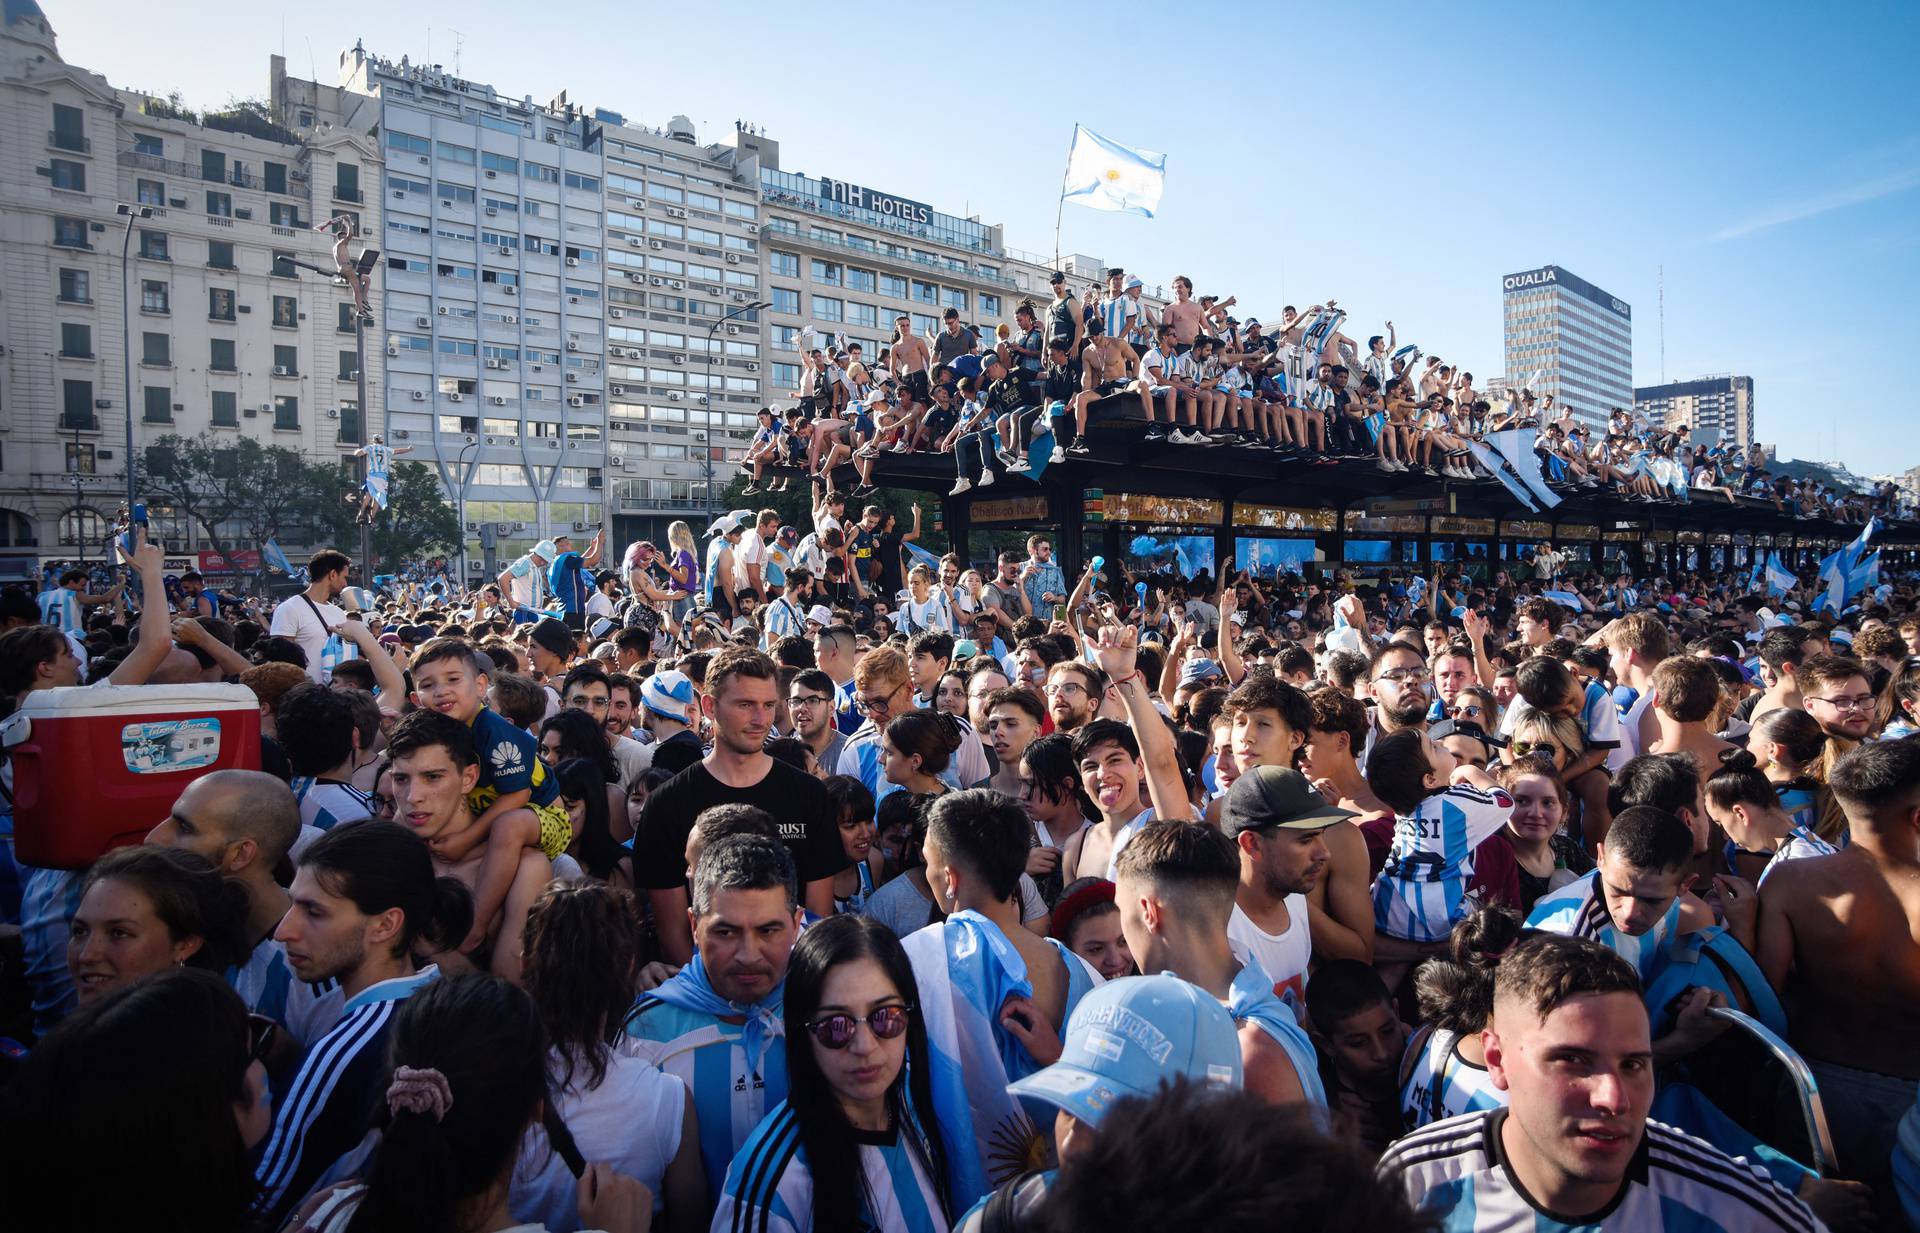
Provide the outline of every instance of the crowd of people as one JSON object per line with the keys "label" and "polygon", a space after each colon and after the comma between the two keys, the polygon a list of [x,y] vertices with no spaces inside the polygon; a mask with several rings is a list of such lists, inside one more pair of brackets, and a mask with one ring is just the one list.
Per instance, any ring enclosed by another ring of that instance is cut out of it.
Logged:
{"label": "crowd of people", "polygon": [[[1685,502],[1697,493],[1764,498],[1797,515],[1864,522],[1872,513],[1892,514],[1905,498],[1891,482],[1860,494],[1770,468],[1771,456],[1757,443],[1746,449],[1693,443],[1688,426],[1653,423],[1636,410],[1613,408],[1602,431],[1578,421],[1569,407],[1515,375],[1512,386],[1476,388],[1474,374],[1399,339],[1392,321],[1359,343],[1346,310],[1331,300],[1301,310],[1286,304],[1272,323],[1233,315],[1236,296],[1196,295],[1190,278],[1175,278],[1172,300],[1156,309],[1137,277],[1116,266],[1077,296],[1066,273],[1054,274],[1049,304],[1019,303],[1010,322],[969,323],[952,307],[924,337],[900,314],[878,355],[866,355],[862,343],[810,328],[801,332],[799,380],[787,406],[763,408],[746,458],[753,479],[746,491],[787,491],[796,477],[836,490],[840,468],[852,466],[856,501],[875,492],[874,467],[882,455],[936,450],[953,456],[956,495],[1010,477],[1037,478],[1045,465],[1092,453],[1088,426],[1117,419],[1144,420],[1145,442],[1235,449],[1320,465],[1365,460],[1384,473],[1409,472],[1464,481],[1508,478],[1557,492],[1607,485],[1638,501]],[[1488,452],[1484,442],[1508,427],[1532,430],[1511,455]]]}
{"label": "crowd of people", "polygon": [[[1044,535],[984,563],[921,547],[922,529],[821,485],[806,532],[747,509],[624,551],[556,536],[469,593],[413,582],[363,592],[343,552],[314,553],[303,589],[253,616],[167,584],[158,549],[134,538],[113,596],[0,594],[0,695],[29,718],[86,684],[152,689],[237,682],[260,707],[259,755],[186,780],[140,845],[103,852],[89,868],[0,867],[8,942],[0,1165],[22,1226],[220,1230],[923,1230],[1240,1228],[1814,1230],[1913,1227],[1920,1190],[1920,592],[1891,575],[1839,613],[1811,616],[1820,580],[1753,594],[1743,573],[1598,577],[1543,547],[1526,571],[1349,578],[1062,569]],[[1794,1075],[1723,1013],[1735,1010],[1784,1038],[1816,1075],[1829,1134],[1809,1129]],[[113,805],[106,797],[54,812],[74,827]]]}

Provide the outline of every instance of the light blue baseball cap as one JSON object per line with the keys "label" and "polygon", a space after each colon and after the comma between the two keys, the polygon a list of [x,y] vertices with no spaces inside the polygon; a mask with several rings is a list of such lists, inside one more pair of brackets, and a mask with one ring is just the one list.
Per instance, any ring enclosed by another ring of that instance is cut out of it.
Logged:
{"label": "light blue baseball cap", "polygon": [[1163,974],[1114,980],[1087,992],[1069,1019],[1059,1061],[1007,1087],[1012,1094],[1053,1105],[1095,1128],[1115,1102],[1126,1097],[1150,1097],[1177,1076],[1234,1090],[1243,1084],[1240,1047],[1232,1020],[1224,1006],[1205,991],[1175,976]]}

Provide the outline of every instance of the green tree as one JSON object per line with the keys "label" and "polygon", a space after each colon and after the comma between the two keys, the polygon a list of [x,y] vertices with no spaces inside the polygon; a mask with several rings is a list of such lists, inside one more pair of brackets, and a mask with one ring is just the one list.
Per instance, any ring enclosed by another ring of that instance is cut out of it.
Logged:
{"label": "green tree", "polygon": [[[230,439],[207,432],[191,438],[170,434],[158,438],[135,463],[139,489],[149,501],[170,506],[176,513],[196,524],[208,549],[226,555],[239,547],[256,547],[270,537],[304,538],[316,522],[319,474],[325,471],[290,448],[264,445],[248,438]],[[248,543],[231,534],[235,525],[245,526]]]}

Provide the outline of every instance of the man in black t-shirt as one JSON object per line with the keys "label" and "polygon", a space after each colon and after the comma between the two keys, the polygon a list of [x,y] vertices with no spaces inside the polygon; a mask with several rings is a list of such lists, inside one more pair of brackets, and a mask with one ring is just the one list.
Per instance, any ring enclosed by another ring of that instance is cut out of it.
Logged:
{"label": "man in black t-shirt", "polygon": [[716,804],[741,803],[759,807],[778,820],[782,839],[793,854],[807,909],[823,917],[832,913],[832,879],[846,864],[835,815],[822,782],[796,768],[767,756],[764,746],[778,707],[778,671],[773,659],[756,650],[730,647],[709,663],[701,707],[714,726],[713,752],[653,791],[648,799],[634,840],[635,883],[647,891],[665,959],[684,965],[692,956],[685,846],[697,815]]}
{"label": "man in black t-shirt", "polygon": [[1077,303],[1070,295],[1065,274],[1056,272],[1049,278],[1055,298],[1049,305],[1047,312],[1047,333],[1050,346],[1063,345],[1068,355],[1078,355],[1080,342],[1084,336],[1084,326]]}

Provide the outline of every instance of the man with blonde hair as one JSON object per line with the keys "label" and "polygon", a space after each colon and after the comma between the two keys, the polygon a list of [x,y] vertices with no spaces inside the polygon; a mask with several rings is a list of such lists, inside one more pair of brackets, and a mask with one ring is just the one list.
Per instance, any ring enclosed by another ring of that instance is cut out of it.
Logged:
{"label": "man with blonde hair", "polygon": [[1654,668],[1671,654],[1668,629],[1653,613],[1631,612],[1612,621],[1599,632],[1598,639],[1607,649],[1611,668],[1618,683],[1633,688],[1636,699],[1623,715],[1621,739],[1624,752],[1630,758],[1645,752],[1659,737],[1658,721],[1652,712]]}

